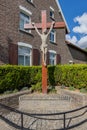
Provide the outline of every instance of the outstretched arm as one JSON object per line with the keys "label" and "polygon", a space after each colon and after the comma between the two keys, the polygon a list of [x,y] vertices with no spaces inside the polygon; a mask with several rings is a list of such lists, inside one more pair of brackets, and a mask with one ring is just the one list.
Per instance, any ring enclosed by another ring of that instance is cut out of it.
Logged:
{"label": "outstretched arm", "polygon": [[32,23],[32,25],[35,29],[39,36],[41,36],[41,35],[36,26],[35,27],[35,23]]}
{"label": "outstretched arm", "polygon": [[55,23],[55,21],[53,21],[49,30],[48,34],[46,35],[49,35],[52,30]]}

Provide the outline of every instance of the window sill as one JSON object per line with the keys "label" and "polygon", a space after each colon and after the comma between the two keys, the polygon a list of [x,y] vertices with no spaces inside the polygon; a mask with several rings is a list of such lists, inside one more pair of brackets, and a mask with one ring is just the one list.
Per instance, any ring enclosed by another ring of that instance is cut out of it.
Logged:
{"label": "window sill", "polygon": [[26,30],[19,29],[20,32],[25,33],[32,36],[34,35],[30,32],[24,31]]}
{"label": "window sill", "polygon": [[31,5],[35,7],[35,4],[32,2],[27,0],[27,2],[31,4]]}
{"label": "window sill", "polygon": [[57,44],[56,42],[50,40],[50,43],[54,45],[58,45]]}

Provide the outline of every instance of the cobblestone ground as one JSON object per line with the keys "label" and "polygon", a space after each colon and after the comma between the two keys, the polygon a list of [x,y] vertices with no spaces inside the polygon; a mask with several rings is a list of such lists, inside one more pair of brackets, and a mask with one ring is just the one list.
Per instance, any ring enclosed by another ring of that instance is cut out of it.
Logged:
{"label": "cobblestone ground", "polygon": [[[35,117],[37,116],[27,115],[23,115],[23,123],[24,129],[21,129],[21,115],[16,113],[17,112],[9,112],[5,113],[0,113],[1,116],[2,114],[2,117],[0,117],[0,130],[64,130],[62,129],[64,125],[64,115],[59,115],[55,114],[50,116],[39,116]],[[71,113],[67,113],[66,116],[67,119],[65,123],[66,125],[66,130],[87,130],[87,108],[86,108],[82,110],[81,110]],[[77,105],[73,102],[68,102],[70,101],[70,98],[65,98],[68,99],[69,99],[65,104],[63,104],[63,100],[60,100],[60,101],[59,105],[61,102],[60,109],[64,108],[62,109],[65,109],[61,111],[66,111],[67,107],[69,111],[69,104],[70,106],[70,110],[75,109],[75,108]],[[29,111],[29,113],[36,113],[36,111],[39,113],[43,114],[44,113],[48,113],[50,114],[55,113],[59,113],[60,111],[56,109],[54,110],[49,109],[44,110],[40,109],[42,110],[35,110],[37,111],[33,110]],[[27,108],[27,105],[26,106]]]}
{"label": "cobblestone ground", "polygon": [[[25,117],[24,115],[24,121],[23,126],[24,124],[24,130],[62,130],[63,126],[63,120],[58,120],[56,119],[60,119],[64,117],[60,115],[49,116],[47,117],[48,116],[40,117],[41,118],[46,118],[45,120],[43,119],[39,119],[35,117],[31,117],[26,115]],[[74,116],[78,116],[78,115],[83,113],[86,111],[82,111],[81,109],[81,111],[77,113],[78,112],[76,112],[72,114],[67,114],[67,118],[69,118],[66,122],[67,130],[68,130],[69,126],[70,128],[70,130],[87,130],[87,114],[86,112],[84,116],[83,114],[82,116],[77,118],[73,118]],[[16,114],[12,112],[6,115],[4,115],[5,118],[12,122],[16,124],[18,126],[14,126],[14,127],[9,125],[4,121],[0,120],[0,130],[18,130],[22,128],[18,127],[20,128],[16,128],[21,125],[21,119],[19,114]],[[85,122],[81,124],[78,124],[82,122]],[[85,121],[86,119],[86,122],[83,121]],[[52,120],[50,120],[51,118]],[[55,120],[53,120],[54,118]],[[11,125],[13,125],[12,123]],[[49,120],[46,120],[47,119]]]}
{"label": "cobblestone ground", "polygon": [[[33,117],[25,115],[23,117],[24,124],[23,122],[24,128],[23,130],[62,130],[64,124],[63,115],[59,115],[47,116],[39,117],[41,116],[35,117]],[[85,110],[81,110],[77,112],[72,113],[68,113],[66,116],[67,120],[66,119],[66,124],[67,130],[69,129],[72,130],[87,130],[87,109],[83,109]],[[7,120],[0,119],[0,130],[19,130],[21,129],[20,125],[21,127],[21,115],[13,112],[8,113],[10,114],[3,114],[3,116],[4,118],[9,120],[10,121],[12,122],[7,122]],[[59,112],[58,111],[54,111],[54,114],[55,113]],[[51,111],[48,112],[52,114],[53,112]],[[63,120],[58,120],[58,119],[62,119]],[[44,111],[41,113],[45,113]],[[35,113],[34,110],[33,113]],[[82,116],[79,116],[80,115]],[[45,118],[47,119],[44,119]],[[15,124],[12,124],[13,123]]]}

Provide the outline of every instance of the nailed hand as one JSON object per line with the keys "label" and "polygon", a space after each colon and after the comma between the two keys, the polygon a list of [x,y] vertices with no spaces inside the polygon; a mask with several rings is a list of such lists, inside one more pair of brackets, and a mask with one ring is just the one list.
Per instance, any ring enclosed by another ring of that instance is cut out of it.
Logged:
{"label": "nailed hand", "polygon": [[36,23],[32,22],[32,26],[36,25],[34,24]]}

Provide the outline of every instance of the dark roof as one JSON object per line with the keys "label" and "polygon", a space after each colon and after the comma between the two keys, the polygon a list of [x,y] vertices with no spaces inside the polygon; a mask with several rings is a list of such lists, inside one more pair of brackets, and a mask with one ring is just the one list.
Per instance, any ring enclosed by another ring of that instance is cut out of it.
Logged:
{"label": "dark roof", "polygon": [[65,42],[66,44],[71,46],[76,49],[82,52],[87,54],[87,51],[77,46],[69,41],[66,40]]}

